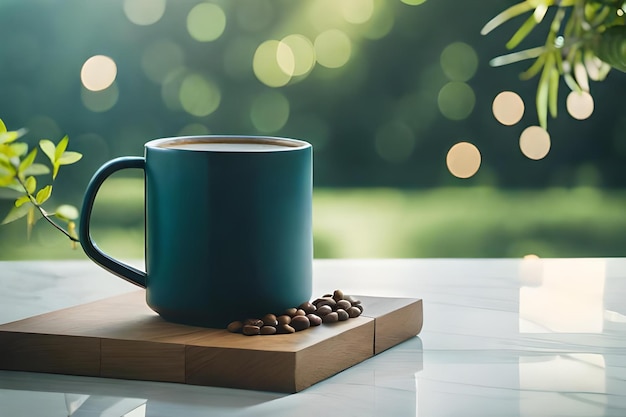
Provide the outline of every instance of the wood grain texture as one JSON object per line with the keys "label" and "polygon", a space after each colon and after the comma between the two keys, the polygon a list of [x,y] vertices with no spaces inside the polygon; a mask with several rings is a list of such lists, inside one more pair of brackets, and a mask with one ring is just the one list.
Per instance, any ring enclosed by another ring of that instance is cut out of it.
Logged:
{"label": "wood grain texture", "polygon": [[298,392],[419,333],[422,325],[422,300],[370,297],[360,297],[366,310],[361,317],[333,324],[326,324],[293,334],[249,337],[230,333],[223,329],[209,329],[166,322],[146,306],[142,290],[29,318],[0,326],[0,369],[30,371],[182,383],[283,392]]}
{"label": "wood grain texture", "polygon": [[375,318],[376,324],[374,350],[374,354],[378,354],[383,351],[400,343],[420,333],[423,325],[423,304],[421,299],[397,298],[383,298],[363,296],[357,296],[366,307],[363,315]]}

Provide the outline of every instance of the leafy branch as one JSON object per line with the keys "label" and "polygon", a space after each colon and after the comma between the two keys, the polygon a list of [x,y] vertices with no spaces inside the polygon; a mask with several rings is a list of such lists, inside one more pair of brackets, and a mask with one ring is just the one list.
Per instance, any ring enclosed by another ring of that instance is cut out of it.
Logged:
{"label": "leafy branch", "polygon": [[[80,153],[66,150],[70,139],[65,135],[57,145],[47,139],[39,140],[39,146],[29,151],[28,144],[16,141],[27,132],[23,129],[16,131],[8,131],[4,123],[0,119],[0,185],[1,197],[15,199],[13,206],[1,224],[7,224],[25,217],[27,224],[27,235],[30,236],[33,227],[39,218],[43,218],[55,228],[71,240],[74,247],[78,239],[74,220],[78,217],[78,210],[70,205],[61,205],[53,212],[48,212],[43,206],[51,196],[53,187],[51,183],[39,188],[36,176],[51,174],[52,182],[56,179],[61,166],[75,163],[83,157]],[[44,153],[48,160],[50,166],[36,162],[39,148]],[[55,221],[54,218],[61,222],[65,223],[65,228]],[[41,217],[35,216],[37,211]]]}
{"label": "leafy branch", "polygon": [[531,59],[535,61],[519,76],[524,81],[539,75],[536,97],[537,114],[540,126],[547,130],[548,112],[553,118],[557,118],[557,108],[559,84],[562,77],[571,91],[589,93],[589,80],[601,81],[605,79],[611,68],[626,72],[626,0],[525,0],[504,10],[488,22],[481,30],[481,34],[485,35],[513,18],[526,14],[530,15],[508,41],[505,46],[509,50],[517,48],[531,32],[546,19],[549,9],[555,9],[544,45],[499,56],[491,60],[490,64],[495,67]]}

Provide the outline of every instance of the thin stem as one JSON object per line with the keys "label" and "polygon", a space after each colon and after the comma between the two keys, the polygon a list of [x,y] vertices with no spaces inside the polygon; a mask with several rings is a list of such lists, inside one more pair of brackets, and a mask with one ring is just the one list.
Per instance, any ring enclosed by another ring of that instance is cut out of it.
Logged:
{"label": "thin stem", "polygon": [[73,236],[61,226],[56,223],[43,208],[42,206],[37,203],[36,199],[28,190],[25,184],[18,174],[15,177],[18,181],[26,193],[30,201],[37,209],[45,220],[62,233],[73,242],[79,242],[79,240]]}

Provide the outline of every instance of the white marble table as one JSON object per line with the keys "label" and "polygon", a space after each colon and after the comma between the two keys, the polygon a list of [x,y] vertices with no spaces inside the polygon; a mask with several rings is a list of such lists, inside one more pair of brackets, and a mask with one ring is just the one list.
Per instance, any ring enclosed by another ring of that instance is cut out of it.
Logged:
{"label": "white marble table", "polygon": [[[551,416],[626,416],[626,259],[426,260],[317,260],[314,266],[314,295],[338,288],[353,294],[423,298],[425,322],[420,335],[310,388],[294,395],[161,383],[0,371],[0,416],[66,416],[75,409],[74,416],[296,416],[300,417],[325,415],[352,416],[517,416],[528,417]],[[0,324],[136,289],[87,261],[63,261],[59,262],[0,262]]]}

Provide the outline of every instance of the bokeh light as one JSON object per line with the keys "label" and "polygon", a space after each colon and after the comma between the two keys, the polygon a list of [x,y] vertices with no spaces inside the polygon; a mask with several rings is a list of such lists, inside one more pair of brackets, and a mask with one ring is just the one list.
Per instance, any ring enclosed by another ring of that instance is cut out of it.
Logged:
{"label": "bokeh light", "polygon": [[211,80],[200,74],[193,73],[187,75],[181,82],[179,93],[179,98],[183,109],[188,113],[194,116],[203,117],[213,113],[219,107],[221,99],[221,93],[219,87]]}
{"label": "bokeh light", "polygon": [[226,15],[220,6],[212,3],[199,3],[191,9],[187,17],[187,29],[191,37],[196,40],[202,42],[209,42],[218,39],[224,32],[226,25]]}
{"label": "bokeh light", "polygon": [[169,73],[175,69],[184,65],[184,51],[178,44],[168,39],[163,39],[154,42],[147,46],[142,55],[141,63],[143,71],[150,80],[159,84],[163,83]]}
{"label": "bokeh light", "polygon": [[520,96],[514,92],[510,91],[502,91],[494,98],[492,106],[493,115],[501,124],[509,126],[513,125],[519,122],[523,116],[525,108],[524,102]]}
{"label": "bokeh light", "polygon": [[287,122],[289,118],[290,106],[288,99],[282,94],[277,91],[271,90],[258,95],[253,101],[250,112],[250,116],[252,123],[257,130],[264,133],[271,133],[280,130]]}
{"label": "bokeh light", "polygon": [[340,8],[342,15],[347,22],[354,24],[361,24],[370,20],[374,11],[374,0],[338,0],[338,4]]}
{"label": "bokeh light", "polygon": [[467,44],[462,42],[455,42],[448,45],[442,52],[440,56],[440,64],[444,72],[449,79],[453,81],[467,81],[475,75],[478,67],[478,56],[474,48]]}
{"label": "bokeh light", "polygon": [[280,46],[280,42],[276,40],[268,40],[259,45],[254,53],[253,62],[253,71],[258,80],[266,85],[272,87],[280,87],[286,85],[291,79],[291,75],[284,72],[278,61],[278,50]]}
{"label": "bokeh light", "polygon": [[159,21],[163,17],[166,6],[166,0],[124,0],[123,7],[126,16],[133,24],[144,26],[153,24]]}
{"label": "bokeh light", "polygon": [[375,135],[375,145],[376,151],[381,158],[390,163],[400,163],[408,159],[411,155],[414,149],[416,140],[413,132],[409,126],[402,122],[398,121],[392,121],[381,126],[377,131]]}
{"label": "bokeh light", "polygon": [[306,16],[301,16],[306,18],[312,29],[312,34],[316,33],[320,33],[326,30],[334,28],[345,26],[345,21],[340,12],[338,6],[339,4],[337,0],[316,0],[311,2],[305,2],[306,6]]}
{"label": "bokeh light", "polygon": [[447,153],[446,162],[449,171],[453,175],[459,178],[469,178],[476,174],[480,167],[481,161],[481,156],[480,152],[476,146],[468,142],[459,142],[452,146]]}
{"label": "bokeh light", "polygon": [[419,5],[423,4],[426,0],[401,0],[402,2],[408,5]]}
{"label": "bokeh light", "polygon": [[84,87],[92,91],[100,91],[105,89],[112,85],[116,78],[117,74],[117,66],[114,60],[108,56],[100,55],[95,55],[86,60],[81,69],[81,81]]}
{"label": "bokeh light", "polygon": [[441,112],[445,117],[451,120],[462,120],[467,118],[473,111],[475,104],[475,95],[473,89],[467,84],[463,82],[453,81],[443,86],[439,92],[438,97],[438,105]]}
{"label": "bokeh light", "polygon": [[539,126],[530,126],[521,133],[519,143],[520,149],[524,155],[530,159],[537,160],[544,158],[549,152],[551,145],[550,136],[546,130]]}
{"label": "bokeh light", "polygon": [[85,88],[81,88],[81,99],[84,106],[92,112],[104,112],[110,110],[117,102],[119,98],[119,90],[116,83],[103,90],[97,91],[92,91]]}
{"label": "bokeh light", "polygon": [[372,18],[364,25],[365,27],[362,36],[367,39],[374,40],[381,39],[390,33],[395,23],[394,12],[389,2],[385,0],[374,0],[374,9]]}
{"label": "bokeh light", "polygon": [[574,118],[579,120],[583,120],[589,118],[592,114],[594,110],[594,102],[593,98],[590,93],[583,91],[579,92],[573,91],[568,94],[566,101],[566,106],[569,114]]}
{"label": "bokeh light", "polygon": [[287,44],[283,42],[279,42],[276,53],[276,60],[280,68],[284,73],[290,77],[293,76],[295,69],[295,57],[293,52],[291,48]]}
{"label": "bokeh light", "polygon": [[311,71],[315,64],[315,51],[312,42],[304,36],[299,34],[293,34],[287,36],[280,41],[277,50],[277,59],[280,67],[287,75],[296,76],[300,76],[306,74]]}
{"label": "bokeh light", "polygon": [[330,29],[319,34],[314,41],[314,45],[317,62],[321,65],[328,68],[338,68],[343,66],[349,61],[352,49],[352,45],[348,36],[342,31],[338,29]]}

